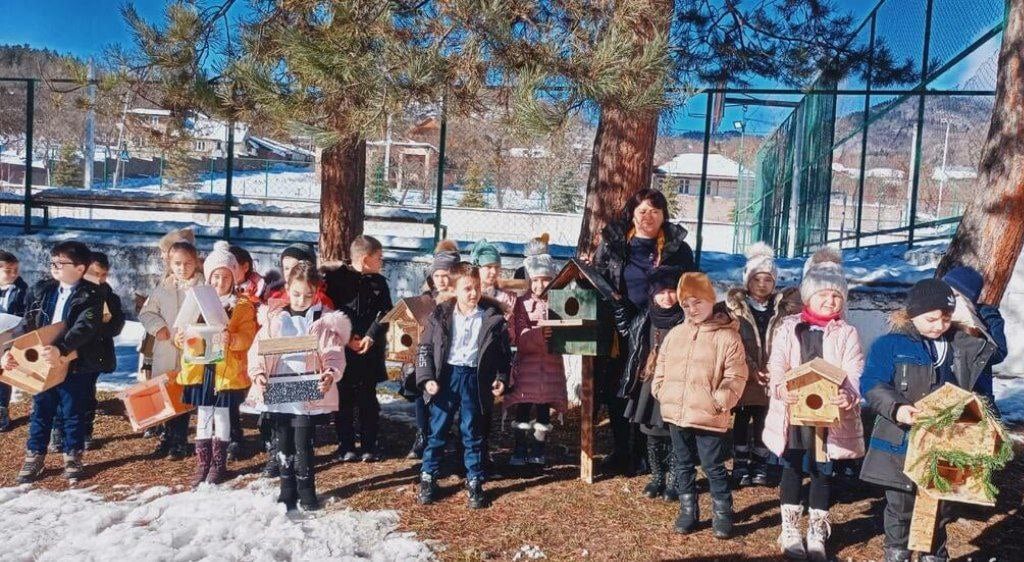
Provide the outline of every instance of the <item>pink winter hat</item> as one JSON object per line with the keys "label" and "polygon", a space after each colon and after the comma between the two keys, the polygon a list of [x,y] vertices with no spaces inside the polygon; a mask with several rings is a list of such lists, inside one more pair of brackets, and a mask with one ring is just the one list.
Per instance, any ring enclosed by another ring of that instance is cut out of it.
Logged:
{"label": "pink winter hat", "polygon": [[208,283],[212,274],[216,270],[220,268],[227,268],[232,274],[236,284],[241,281],[241,274],[240,267],[235,257],[230,251],[230,244],[225,241],[217,241],[214,245],[212,250],[206,257],[203,264],[205,278]]}

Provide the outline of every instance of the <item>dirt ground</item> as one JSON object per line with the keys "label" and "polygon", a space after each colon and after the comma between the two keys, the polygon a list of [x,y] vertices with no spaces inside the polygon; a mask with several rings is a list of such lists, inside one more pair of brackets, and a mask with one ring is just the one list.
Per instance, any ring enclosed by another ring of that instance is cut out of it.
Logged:
{"label": "dirt ground", "polygon": [[[493,503],[490,509],[475,511],[466,508],[461,478],[452,475],[441,481],[443,500],[432,506],[419,506],[415,500],[418,462],[404,460],[414,432],[405,424],[382,419],[385,462],[341,464],[331,459],[333,427],[320,428],[317,451],[321,461],[316,481],[322,499],[339,498],[329,509],[396,509],[401,515],[401,527],[436,545],[439,557],[446,560],[529,560],[530,547],[536,547],[549,559],[726,561],[731,560],[778,560],[775,540],[779,531],[778,491],[770,488],[743,488],[734,494],[737,523],[733,540],[716,540],[709,531],[710,503],[705,487],[701,488],[701,511],[705,520],[697,533],[682,537],[671,530],[678,506],[639,496],[647,477],[601,478],[591,486],[578,481],[578,417],[569,416],[564,426],[555,425],[553,465],[545,470],[507,468],[509,434],[499,432],[492,438],[500,474],[485,487]],[[125,486],[185,485],[194,464],[191,458],[178,462],[148,458],[156,443],[132,432],[119,401],[109,394],[103,394],[95,434],[101,449],[86,452],[87,479],[78,484],[114,498],[125,492]],[[963,507],[961,520],[950,526],[950,549],[956,560],[1024,561],[1024,525],[1019,508],[1024,496],[1024,463],[1017,461],[997,479],[1001,493],[996,508]],[[832,550],[839,561],[881,560],[881,491],[858,481],[841,480],[834,487]],[[13,486],[27,434],[27,402],[12,405],[13,430],[0,436],[0,486]],[[37,485],[54,491],[68,488],[61,474],[60,454],[47,457],[47,471]],[[234,475],[257,475],[262,465],[262,453],[230,465]],[[245,423],[250,449],[256,450],[256,430],[250,417]],[[598,428],[598,447],[608,446],[607,423]]]}

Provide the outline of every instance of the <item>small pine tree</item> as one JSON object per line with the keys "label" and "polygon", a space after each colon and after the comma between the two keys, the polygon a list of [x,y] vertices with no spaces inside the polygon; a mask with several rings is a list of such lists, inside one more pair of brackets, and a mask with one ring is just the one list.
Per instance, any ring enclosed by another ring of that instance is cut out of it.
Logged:
{"label": "small pine tree", "polygon": [[458,206],[472,208],[486,208],[486,203],[484,192],[484,180],[482,172],[478,166],[474,164],[470,164],[468,168],[463,187],[464,191]]}
{"label": "small pine tree", "polygon": [[397,201],[393,196],[389,185],[385,177],[385,173],[383,163],[376,165],[370,184],[368,199],[373,203],[382,204],[393,203]]}
{"label": "small pine tree", "polygon": [[578,186],[574,180],[574,174],[570,171],[566,171],[561,174],[550,188],[549,209],[552,212],[563,213],[575,213],[579,212],[579,203],[580,195]]}
{"label": "small pine tree", "polygon": [[677,178],[665,177],[660,183],[659,189],[666,198],[668,206],[669,215],[665,220],[670,220],[677,219],[679,214],[678,194],[681,180]]}
{"label": "small pine tree", "polygon": [[53,181],[55,186],[70,187],[82,187],[81,171],[76,153],[75,146],[70,143],[62,143],[59,148],[58,157],[55,163],[53,174]]}

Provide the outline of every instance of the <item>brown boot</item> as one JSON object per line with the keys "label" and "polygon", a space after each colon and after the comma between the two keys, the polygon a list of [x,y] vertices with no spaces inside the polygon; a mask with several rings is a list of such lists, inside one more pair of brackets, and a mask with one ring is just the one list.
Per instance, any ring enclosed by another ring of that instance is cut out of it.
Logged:
{"label": "brown boot", "polygon": [[227,450],[228,442],[215,439],[211,439],[212,451],[210,467],[206,482],[212,484],[219,484],[224,478],[226,474]]}
{"label": "brown boot", "polygon": [[196,488],[200,484],[205,481],[210,470],[211,466],[211,439],[195,439],[196,463],[196,469],[191,482],[192,488]]}

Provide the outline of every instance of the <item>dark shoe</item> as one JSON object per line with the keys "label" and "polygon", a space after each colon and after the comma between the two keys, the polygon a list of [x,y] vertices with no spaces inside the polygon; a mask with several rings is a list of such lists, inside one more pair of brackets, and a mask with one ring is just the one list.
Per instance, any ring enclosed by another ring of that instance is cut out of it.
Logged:
{"label": "dark shoe", "polygon": [[58,453],[62,451],[63,447],[63,442],[64,438],[63,431],[59,429],[55,428],[51,432],[51,436],[50,443],[48,448],[49,452],[54,453]]}
{"label": "dark shoe", "polygon": [[268,453],[268,457],[261,476],[268,478],[277,478],[281,476],[281,465],[277,453]]}
{"label": "dark shoe", "polygon": [[696,494],[683,494],[679,496],[680,502],[680,509],[676,520],[674,529],[677,533],[686,534],[691,532],[696,528],[699,521],[699,509]]}
{"label": "dark shoe", "polygon": [[771,479],[766,466],[760,464],[755,470],[751,479],[751,483],[755,486],[771,486],[772,484]]}
{"label": "dark shoe", "polygon": [[547,437],[553,428],[551,424],[534,423],[533,428],[533,442],[528,444],[529,453],[527,461],[530,464],[542,467],[546,465],[546,443]]}
{"label": "dark shoe", "polygon": [[10,424],[9,409],[6,407],[0,407],[0,432],[7,432],[10,428]]}
{"label": "dark shoe", "polygon": [[481,509],[487,507],[487,502],[482,485],[482,481],[478,479],[474,479],[467,483],[468,503],[469,509]]}
{"label": "dark shoe", "polygon": [[161,426],[152,427],[145,430],[143,434],[143,438],[147,438],[147,439],[161,436],[163,432]]}
{"label": "dark shoe", "polygon": [[34,481],[40,476],[44,469],[45,461],[45,453],[37,453],[27,452],[23,464],[17,476],[17,483],[22,484],[30,483]]}
{"label": "dark shoe", "polygon": [[177,444],[171,446],[167,455],[169,459],[175,461],[179,461],[184,459],[189,456],[189,449],[187,444]]}
{"label": "dark shoe", "polygon": [[348,451],[343,453],[339,453],[338,460],[345,463],[356,462],[360,460],[360,456],[356,452],[352,451]]}
{"label": "dark shoe", "polygon": [[72,484],[76,483],[83,477],[84,473],[83,465],[81,460],[82,456],[82,452],[73,452],[63,454],[64,466],[64,476]]}
{"label": "dark shoe", "polygon": [[306,511],[315,511],[320,509],[321,505],[317,496],[315,488],[314,472],[310,469],[307,474],[301,475],[296,474],[296,484],[299,501],[299,506]]}
{"label": "dark shoe", "polygon": [[[169,456],[172,448],[170,443],[165,439],[161,439],[155,449],[150,456],[153,459],[161,459]],[[180,460],[179,458],[174,460]]]}
{"label": "dark shoe", "polygon": [[886,547],[884,550],[884,562],[910,562],[911,558],[911,552],[906,549],[890,547]]}
{"label": "dark shoe", "polygon": [[418,431],[409,453],[406,455],[406,459],[413,460],[421,459],[427,443],[426,437],[423,433]]}
{"label": "dark shoe", "polygon": [[425,473],[421,475],[421,477],[417,501],[422,505],[430,505],[436,501],[437,491],[437,485],[432,476]]}
{"label": "dark shoe", "polygon": [[664,448],[661,440],[651,437],[647,438],[647,456],[650,469],[651,481],[643,488],[643,495],[651,499],[657,498],[662,495],[665,489],[665,477]]}
{"label": "dark shoe", "polygon": [[190,484],[191,488],[196,488],[207,479],[211,467],[212,453],[212,445],[210,439],[198,439],[195,441],[196,455],[196,466],[194,474]]}
{"label": "dark shoe", "polygon": [[242,444],[237,441],[231,441],[227,447],[227,453],[226,451],[228,461],[237,461],[240,457],[242,453]]}
{"label": "dark shoe", "polygon": [[215,438],[211,440],[211,455],[209,471],[207,475],[206,482],[213,485],[220,484],[225,477],[227,472],[226,466],[227,460],[227,449],[228,443]]}
{"label": "dark shoe", "polygon": [[945,556],[934,555],[928,554],[923,554],[918,557],[918,562],[948,562],[949,558]]}
{"label": "dark shoe", "polygon": [[362,454],[360,460],[365,463],[369,463],[378,462],[381,460],[380,456],[376,453],[371,451],[367,451]]}
{"label": "dark shoe", "polygon": [[732,497],[720,500],[713,499],[712,505],[713,513],[712,527],[713,533],[716,538],[723,539],[729,538],[732,532],[734,516]]}
{"label": "dark shoe", "polygon": [[529,453],[528,447],[528,443],[531,438],[532,430],[532,425],[528,423],[517,423],[513,431],[514,441],[514,448],[509,463],[512,466],[526,466]]}
{"label": "dark shoe", "polygon": [[291,511],[296,509],[298,500],[297,483],[293,468],[294,456],[283,461],[278,457],[278,465],[280,468],[280,479],[279,477],[280,490],[277,502],[285,504],[287,510]]}
{"label": "dark shoe", "polygon": [[611,475],[629,475],[631,471],[629,459],[623,454],[617,452],[613,452],[602,460],[601,465],[602,472]]}

